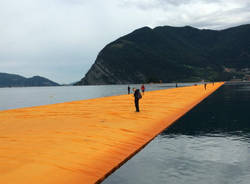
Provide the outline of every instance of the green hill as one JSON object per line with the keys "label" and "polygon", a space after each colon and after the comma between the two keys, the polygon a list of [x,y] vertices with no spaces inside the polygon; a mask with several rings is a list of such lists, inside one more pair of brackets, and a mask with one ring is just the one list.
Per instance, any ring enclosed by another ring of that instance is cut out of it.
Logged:
{"label": "green hill", "polygon": [[165,82],[193,81],[208,80],[212,81],[217,80],[228,80],[233,77],[243,77],[239,71],[244,68],[250,68],[250,25],[243,25],[236,27],[218,31],[212,30],[202,30],[188,26],[184,27],[175,27],[165,26],[152,29],[148,27],[144,27],[137,30],[116,40],[104,47],[98,55],[95,62],[82,80],[77,83],[77,85],[104,84],[116,84],[156,82],[160,81]]}
{"label": "green hill", "polygon": [[0,73],[0,87],[20,87],[37,86],[58,86],[60,85],[46,78],[38,76],[35,76],[30,78],[26,78],[22,76],[14,74],[2,73]]}

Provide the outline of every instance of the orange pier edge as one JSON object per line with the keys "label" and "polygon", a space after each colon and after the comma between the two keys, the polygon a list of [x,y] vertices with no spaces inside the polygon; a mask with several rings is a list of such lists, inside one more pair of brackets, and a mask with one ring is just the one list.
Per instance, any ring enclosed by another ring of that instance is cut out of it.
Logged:
{"label": "orange pier edge", "polygon": [[221,86],[223,83],[207,84],[207,90],[205,90],[203,85],[146,92],[140,103],[141,113],[134,112],[134,103],[132,95],[125,95],[108,97],[48,105],[10,110],[0,111],[0,184],[74,184],[99,183],[103,180],[123,163],[130,158],[161,132]]}

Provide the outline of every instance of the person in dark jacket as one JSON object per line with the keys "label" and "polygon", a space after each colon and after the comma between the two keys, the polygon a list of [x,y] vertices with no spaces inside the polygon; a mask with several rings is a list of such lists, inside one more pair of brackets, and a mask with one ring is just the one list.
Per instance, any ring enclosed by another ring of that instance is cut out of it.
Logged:
{"label": "person in dark jacket", "polygon": [[137,89],[133,88],[134,94],[134,98],[135,102],[136,112],[139,112],[139,100],[141,97],[141,95],[139,89]]}
{"label": "person in dark jacket", "polygon": [[130,94],[130,86],[128,86],[128,94]]}

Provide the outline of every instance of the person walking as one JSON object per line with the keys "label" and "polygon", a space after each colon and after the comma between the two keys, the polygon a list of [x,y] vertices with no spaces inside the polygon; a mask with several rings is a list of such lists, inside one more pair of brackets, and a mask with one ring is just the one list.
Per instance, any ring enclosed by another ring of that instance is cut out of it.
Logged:
{"label": "person walking", "polygon": [[141,89],[144,96],[145,87],[143,83],[141,87]]}
{"label": "person walking", "polygon": [[130,94],[130,86],[128,86],[128,94]]}
{"label": "person walking", "polygon": [[139,101],[142,97],[140,92],[139,89],[133,88],[134,94],[134,100],[135,104],[136,112],[140,112],[139,107]]}

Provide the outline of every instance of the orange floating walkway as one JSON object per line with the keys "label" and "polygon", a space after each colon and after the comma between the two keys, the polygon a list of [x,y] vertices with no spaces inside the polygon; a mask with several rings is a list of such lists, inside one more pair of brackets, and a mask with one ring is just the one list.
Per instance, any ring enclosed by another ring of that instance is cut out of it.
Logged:
{"label": "orange floating walkway", "polygon": [[0,184],[74,184],[99,183],[109,174],[137,152],[158,134],[222,85],[224,83],[216,83],[213,85],[208,83],[206,92],[203,85],[148,92],[147,91],[140,102],[141,108],[141,113],[134,112],[133,95],[125,95],[101,98],[42,106],[3,111],[0,111]]}

